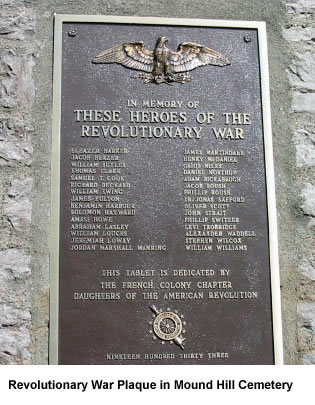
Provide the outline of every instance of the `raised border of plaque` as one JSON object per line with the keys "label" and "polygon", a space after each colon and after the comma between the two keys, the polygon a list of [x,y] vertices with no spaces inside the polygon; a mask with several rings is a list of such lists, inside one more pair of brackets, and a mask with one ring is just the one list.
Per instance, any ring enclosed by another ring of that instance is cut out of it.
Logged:
{"label": "raised border of plaque", "polygon": [[261,84],[261,93],[265,157],[268,215],[271,280],[272,314],[274,356],[275,364],[283,364],[283,352],[279,269],[277,221],[272,140],[269,85],[266,22],[192,19],[116,16],[70,15],[55,15],[54,52],[53,101],[52,165],[51,186],[51,230],[50,253],[50,287],[49,364],[58,364],[59,326],[59,263],[60,197],[60,143],[61,107],[62,87],[61,83],[62,67],[62,23],[69,22],[96,23],[167,26],[208,27],[256,29],[258,34],[259,56]]}

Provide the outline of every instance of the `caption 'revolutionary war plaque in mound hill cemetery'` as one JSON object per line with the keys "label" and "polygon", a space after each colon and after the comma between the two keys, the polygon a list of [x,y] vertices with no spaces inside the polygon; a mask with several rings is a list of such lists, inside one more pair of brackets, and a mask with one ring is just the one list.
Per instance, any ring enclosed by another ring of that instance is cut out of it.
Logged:
{"label": "caption 'revolutionary war plaque in mound hill cemetery'", "polygon": [[51,363],[68,364],[272,364],[279,361],[275,341],[280,336],[277,311],[278,299],[275,223],[268,88],[265,57],[264,25],[185,20],[142,19],[56,16],[55,44],[53,169],[52,264]]}

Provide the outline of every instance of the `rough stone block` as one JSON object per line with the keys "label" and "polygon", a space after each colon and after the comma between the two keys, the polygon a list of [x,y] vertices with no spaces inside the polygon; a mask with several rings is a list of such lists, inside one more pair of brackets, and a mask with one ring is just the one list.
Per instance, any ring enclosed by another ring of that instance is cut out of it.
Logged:
{"label": "rough stone block", "polygon": [[315,111],[315,93],[308,93],[310,92],[303,93],[298,91],[294,91],[293,93],[292,106],[292,111],[295,112],[303,112],[314,113]]}
{"label": "rough stone block", "polygon": [[315,350],[315,302],[303,302],[298,305],[297,309],[298,321],[298,339],[300,351],[308,352],[307,351]]}
{"label": "rough stone block", "polygon": [[303,355],[300,360],[300,364],[307,365],[315,365],[315,352],[311,352],[313,353],[308,353]]}
{"label": "rough stone block", "polygon": [[315,334],[315,302],[303,302],[298,304],[298,323],[301,328],[303,327],[308,329],[314,336]]}
{"label": "rough stone block", "polygon": [[33,150],[31,142],[31,136],[30,134],[34,131],[33,127],[21,121],[4,121],[0,123],[0,165],[13,166],[21,163],[26,165],[30,165],[32,161],[32,154]]}
{"label": "rough stone block", "polygon": [[15,230],[20,231],[26,231],[31,221],[31,216],[32,204],[28,199],[24,199],[6,206],[4,212],[7,217]]}
{"label": "rough stone block", "polygon": [[7,108],[11,108],[15,107],[22,108],[28,108],[32,106],[35,92],[33,77],[34,56],[30,54],[21,55],[12,50],[5,50],[0,55],[0,106]]}
{"label": "rough stone block", "polygon": [[23,180],[17,180],[13,181],[6,197],[4,207],[4,213],[15,230],[20,231],[24,231],[28,230],[31,220],[32,208],[32,204],[29,198],[30,192],[31,194],[33,180],[31,178],[27,178]]}
{"label": "rough stone block", "polygon": [[295,146],[296,150],[296,163],[297,167],[308,167],[315,166],[315,132],[301,129],[295,132],[293,138],[293,142]]}
{"label": "rough stone block", "polygon": [[311,14],[315,13],[315,1],[313,0],[292,0],[286,4],[287,10],[289,14]]}
{"label": "rough stone block", "polygon": [[300,41],[313,41],[315,38],[315,28],[313,27],[308,27],[304,28],[300,26],[294,26],[283,30],[283,35],[286,40],[297,42]]}
{"label": "rough stone block", "polygon": [[29,310],[30,306],[31,280],[30,276],[31,272],[30,265],[31,257],[25,254],[24,252],[17,249],[8,249],[0,252],[0,328],[5,326],[10,327],[18,327],[29,322],[30,317]]}
{"label": "rough stone block", "polygon": [[307,183],[301,193],[301,195],[304,201],[301,207],[305,215],[307,215],[315,217],[315,185],[311,184],[312,183]]}
{"label": "rough stone block", "polygon": [[310,280],[315,281],[315,258],[314,256],[310,257],[310,258],[302,260],[302,262],[299,266],[299,270],[304,277]]}
{"label": "rough stone block", "polygon": [[0,328],[0,359],[3,363],[12,364],[16,364],[21,362],[27,364],[31,356],[28,348],[31,342],[29,330],[23,326],[17,329],[7,328]]}
{"label": "rough stone block", "polygon": [[11,305],[1,304],[0,305],[0,327],[16,326],[19,327],[28,322],[31,320],[31,315],[29,311],[22,310],[15,307]]}
{"label": "rough stone block", "polygon": [[14,6],[26,3],[27,5],[27,3],[31,3],[33,0],[0,0],[0,5],[5,5]]}
{"label": "rough stone block", "polygon": [[315,301],[315,281],[308,279],[307,280],[306,277],[300,281],[300,283],[297,288],[297,295],[300,300],[304,302],[304,301],[308,301],[312,302]]}
{"label": "rough stone block", "polygon": [[0,17],[0,36],[5,36],[6,38],[13,39],[24,40],[27,35],[34,33],[35,23],[35,18],[33,13],[31,9],[28,9],[23,6],[21,7],[16,7],[12,9],[7,10],[3,10],[2,14]]}
{"label": "rough stone block", "polygon": [[0,285],[3,285],[4,282],[10,280],[15,280],[24,279],[31,275],[31,271],[30,266],[31,256],[27,255],[23,252],[17,249],[8,249],[0,252]]}
{"label": "rough stone block", "polygon": [[32,186],[33,182],[32,178],[26,178],[22,180],[16,180],[12,181],[11,185],[8,191],[8,195],[9,197],[13,197],[16,199],[20,199],[24,197],[29,196],[32,190]]}
{"label": "rough stone block", "polygon": [[295,58],[292,63],[289,67],[288,74],[291,85],[304,89],[308,91],[315,90],[315,53],[308,52],[306,53],[296,53]]}
{"label": "rough stone block", "polygon": [[314,218],[310,219],[310,220],[307,227],[310,231],[315,231],[315,218]]}

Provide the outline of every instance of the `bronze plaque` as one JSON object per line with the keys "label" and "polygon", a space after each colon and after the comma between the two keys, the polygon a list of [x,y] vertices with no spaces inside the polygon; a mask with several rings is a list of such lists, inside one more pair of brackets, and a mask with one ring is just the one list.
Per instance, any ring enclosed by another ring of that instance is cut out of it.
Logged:
{"label": "bronze plaque", "polygon": [[199,20],[153,19],[118,17],[57,16],[55,42],[53,176],[53,207],[51,349],[51,363],[68,364],[267,364],[281,363],[281,335],[273,174],[264,24]]}

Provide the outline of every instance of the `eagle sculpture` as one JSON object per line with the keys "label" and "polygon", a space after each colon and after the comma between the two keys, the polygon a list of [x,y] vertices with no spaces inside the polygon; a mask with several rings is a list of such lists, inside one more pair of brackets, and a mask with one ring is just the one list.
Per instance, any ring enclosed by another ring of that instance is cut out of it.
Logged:
{"label": "eagle sculpture", "polygon": [[188,42],[179,44],[176,52],[170,50],[166,45],[169,40],[165,37],[159,37],[153,51],[148,50],[145,46],[143,42],[136,42],[124,43],[106,50],[93,58],[92,63],[115,63],[120,64],[128,68],[141,71],[134,76],[137,78],[142,78],[146,84],[152,82],[159,84],[166,83],[170,84],[174,82],[184,83],[191,80],[192,76],[187,72],[202,66],[208,65],[225,66],[230,64],[229,60],[221,54],[211,49],[199,44]]}

